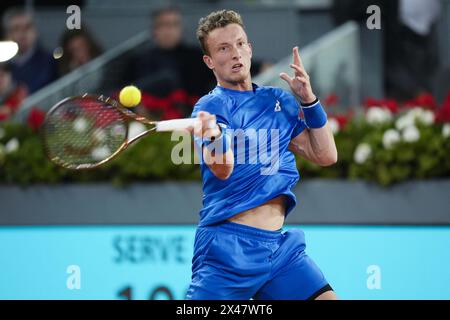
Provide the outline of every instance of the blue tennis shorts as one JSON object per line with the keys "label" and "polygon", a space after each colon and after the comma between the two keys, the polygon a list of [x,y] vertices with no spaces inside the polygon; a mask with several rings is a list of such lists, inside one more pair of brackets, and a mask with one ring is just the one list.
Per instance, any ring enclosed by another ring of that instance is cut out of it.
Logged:
{"label": "blue tennis shorts", "polygon": [[314,262],[305,252],[305,239],[303,231],[296,229],[285,231],[269,231],[227,221],[217,225],[198,228],[195,237],[194,252],[191,283],[186,295],[186,299],[205,300],[247,300],[252,299],[261,300],[284,299],[282,300],[313,299],[322,293],[331,289],[323,274]]}

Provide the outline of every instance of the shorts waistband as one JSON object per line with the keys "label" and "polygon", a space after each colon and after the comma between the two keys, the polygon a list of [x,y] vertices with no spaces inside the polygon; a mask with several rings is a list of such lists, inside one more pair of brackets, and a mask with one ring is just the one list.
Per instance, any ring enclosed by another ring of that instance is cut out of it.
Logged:
{"label": "shorts waistband", "polygon": [[250,226],[245,225],[236,223],[230,221],[226,221],[219,224],[206,227],[207,228],[217,228],[217,230],[222,230],[228,233],[232,233],[241,236],[254,238],[259,240],[268,241],[275,241],[280,239],[283,235],[283,231],[282,229],[274,231],[257,228]]}

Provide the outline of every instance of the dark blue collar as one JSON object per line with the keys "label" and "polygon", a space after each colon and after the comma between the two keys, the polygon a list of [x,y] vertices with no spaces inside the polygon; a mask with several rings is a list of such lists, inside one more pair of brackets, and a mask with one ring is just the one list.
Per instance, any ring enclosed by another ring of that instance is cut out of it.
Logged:
{"label": "dark blue collar", "polygon": [[244,91],[231,89],[227,88],[217,85],[216,88],[218,88],[218,89],[228,93],[239,94],[243,94],[256,93],[256,92],[259,87],[257,84],[253,83],[252,84],[252,90],[248,90]]}

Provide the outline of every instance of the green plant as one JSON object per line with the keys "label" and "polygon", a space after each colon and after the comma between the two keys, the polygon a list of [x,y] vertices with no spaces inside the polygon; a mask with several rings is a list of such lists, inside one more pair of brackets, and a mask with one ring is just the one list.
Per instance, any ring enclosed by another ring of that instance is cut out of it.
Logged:
{"label": "green plant", "polygon": [[[350,115],[346,117],[329,115],[329,124],[334,129],[339,158],[337,164],[325,168],[296,157],[301,177],[356,179],[372,181],[384,186],[409,180],[444,178],[450,177],[450,95],[442,108],[434,110],[427,108],[409,107],[398,112],[396,105],[389,104],[395,112],[390,111],[384,106],[371,106],[363,116],[355,117]],[[56,167],[45,157],[40,136],[26,124],[0,123],[0,183],[10,183],[26,185],[36,183],[63,183],[107,181],[120,185],[136,181],[187,180],[198,180],[200,176],[199,166],[195,163],[176,165],[171,159],[173,148],[179,141],[171,141],[171,134],[162,134],[150,135],[132,146],[110,163],[95,170],[85,171],[70,171]],[[195,151],[191,150],[191,161]]]}

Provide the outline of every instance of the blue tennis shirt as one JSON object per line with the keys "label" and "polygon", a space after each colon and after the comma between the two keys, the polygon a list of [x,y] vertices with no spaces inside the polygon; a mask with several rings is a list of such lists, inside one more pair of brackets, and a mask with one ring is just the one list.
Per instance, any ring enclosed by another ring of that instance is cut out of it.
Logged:
{"label": "blue tennis shirt", "polygon": [[[300,107],[293,95],[279,88],[253,85],[253,90],[247,91],[239,91],[225,88],[218,86],[208,94],[202,97],[193,108],[192,117],[196,117],[198,111],[206,111],[216,116],[217,122],[221,127],[223,132],[231,137],[234,154],[234,168],[230,177],[225,180],[218,179],[204,162],[200,164],[203,183],[203,207],[200,212],[200,219],[199,226],[207,226],[221,222],[241,212],[258,206],[280,195],[285,195],[287,200],[286,207],[286,217],[296,205],[296,198],[291,190],[299,180],[299,174],[297,169],[294,154],[287,149],[291,139],[301,133],[306,127],[305,122],[299,116]],[[195,137],[197,150],[201,150],[202,138]]]}

